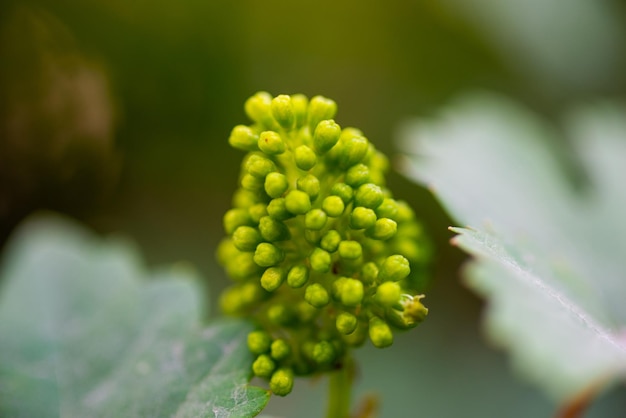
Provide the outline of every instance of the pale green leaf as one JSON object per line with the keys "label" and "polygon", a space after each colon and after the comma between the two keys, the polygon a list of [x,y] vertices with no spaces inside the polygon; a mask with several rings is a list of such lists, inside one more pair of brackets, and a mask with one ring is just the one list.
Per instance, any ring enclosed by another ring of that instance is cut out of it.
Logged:
{"label": "pale green leaf", "polygon": [[515,368],[558,401],[564,401],[594,387],[623,377],[626,373],[626,217],[626,186],[626,111],[616,106],[598,105],[573,112],[565,119],[564,129],[587,180],[577,186],[570,175],[575,170],[554,150],[557,135],[533,115],[501,98],[479,96],[462,100],[435,120],[411,124],[405,132],[403,170],[408,176],[430,186],[454,219],[470,228],[457,228],[455,242],[476,258],[465,270],[464,275],[469,286],[488,299],[487,330],[492,340],[509,350]]}
{"label": "pale green leaf", "polygon": [[200,321],[202,292],[192,271],[186,266],[175,266],[150,275],[146,273],[133,248],[120,241],[98,239],[69,221],[47,217],[30,221],[20,229],[9,245],[3,261],[0,301],[0,416],[23,417],[244,417],[257,415],[268,400],[268,391],[247,386],[252,359],[244,343],[250,325],[237,321],[215,323],[203,330]]}

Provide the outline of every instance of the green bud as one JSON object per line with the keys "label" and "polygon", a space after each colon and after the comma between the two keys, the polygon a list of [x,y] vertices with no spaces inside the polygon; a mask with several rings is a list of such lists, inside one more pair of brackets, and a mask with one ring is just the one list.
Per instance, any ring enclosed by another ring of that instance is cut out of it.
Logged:
{"label": "green bud", "polygon": [[265,353],[269,351],[271,343],[271,337],[266,331],[257,330],[249,333],[247,337],[247,342],[250,352],[257,355]]}
{"label": "green bud", "polygon": [[275,124],[271,112],[271,108],[272,96],[266,92],[259,92],[246,100],[244,107],[246,113],[250,119],[267,127],[271,127]]}
{"label": "green bud", "polygon": [[390,219],[386,218],[382,218],[377,220],[373,227],[372,227],[366,231],[366,235],[371,238],[379,240],[387,240],[391,238],[396,234],[397,230],[397,226],[396,222]]}
{"label": "green bud", "polygon": [[352,212],[350,218],[350,227],[353,229],[366,229],[372,227],[375,223],[377,218],[375,213],[372,209],[361,207],[356,207]]}
{"label": "green bud", "polygon": [[294,216],[291,212],[289,212],[286,206],[286,202],[285,198],[275,198],[271,200],[267,207],[267,211],[270,217],[275,220],[280,221],[286,220]]}
{"label": "green bud", "polygon": [[241,179],[241,184],[242,188],[248,191],[252,192],[256,192],[261,191],[264,187],[264,179],[256,177],[246,172]]}
{"label": "green bud", "polygon": [[259,202],[258,194],[242,188],[240,188],[235,192],[233,196],[232,203],[235,208],[240,208],[245,209],[254,204]]}
{"label": "green bud", "polygon": [[319,195],[320,189],[320,183],[317,177],[311,174],[308,174],[304,176],[299,178],[296,183],[299,190],[303,191],[309,195],[312,202],[315,198]]}
{"label": "green bud", "polygon": [[258,148],[263,152],[269,155],[277,155],[281,154],[285,152],[285,144],[282,139],[280,135],[276,132],[272,131],[265,131],[260,134],[258,141]]}
{"label": "green bud", "polygon": [[316,126],[313,137],[313,144],[315,151],[319,156],[327,152],[338,142],[341,132],[341,127],[332,120],[323,120]]}
{"label": "green bud", "polygon": [[341,198],[346,205],[352,201],[353,197],[353,188],[348,185],[344,183],[335,183],[331,189],[331,195],[337,196]]}
{"label": "green bud", "polygon": [[288,227],[281,221],[276,220],[269,216],[265,216],[260,219],[258,228],[263,239],[270,242],[275,242],[282,241],[286,240],[290,238],[290,233]]}
{"label": "green bud", "polygon": [[408,222],[414,220],[415,215],[412,209],[407,202],[403,201],[397,201],[398,212],[395,220],[399,223]]}
{"label": "green bud", "polygon": [[320,248],[326,251],[331,253],[337,251],[337,250],[342,239],[340,233],[335,230],[329,230],[322,238],[320,244]]}
{"label": "green bud", "polygon": [[316,96],[311,99],[308,108],[308,123],[310,131],[313,132],[319,123],[324,120],[331,119],[335,116],[337,109],[337,105],[333,100],[320,96]]}
{"label": "green bud", "polygon": [[306,287],[304,298],[310,305],[316,308],[321,308],[325,306],[329,303],[330,299],[328,292],[320,283],[314,283]]}
{"label": "green bud", "polygon": [[393,255],[386,258],[382,264],[379,271],[378,277],[378,281],[382,282],[387,281],[399,281],[407,277],[410,273],[410,265],[408,260],[404,257],[400,255]]}
{"label": "green bud", "polygon": [[294,378],[293,371],[287,368],[281,368],[272,374],[269,385],[271,390],[274,395],[283,396],[288,395],[292,391],[294,382]]}
{"label": "green bud", "polygon": [[280,361],[286,358],[290,355],[291,351],[290,347],[286,341],[282,339],[278,339],[273,341],[271,345],[270,352],[271,357],[276,360]]}
{"label": "green bud", "polygon": [[311,208],[311,200],[310,195],[305,192],[301,190],[291,190],[285,197],[285,206],[288,211],[294,214],[298,215],[307,213]]}
{"label": "green bud", "polygon": [[366,165],[362,164],[357,164],[347,169],[345,176],[345,183],[355,188],[360,186],[370,181],[370,170]]}
{"label": "green bud", "polygon": [[248,211],[242,208],[235,208],[227,211],[223,218],[223,223],[226,233],[230,235],[240,226],[248,225],[249,226],[251,225],[252,221],[249,215]]}
{"label": "green bud", "polygon": [[313,209],[306,213],[305,220],[305,227],[312,230],[321,230],[325,226],[327,219],[327,215],[323,210],[319,209]]}
{"label": "green bud", "polygon": [[377,317],[371,317],[369,325],[369,335],[372,342],[375,347],[380,348],[384,348],[389,346],[393,344],[393,334],[389,326],[381,319]]}
{"label": "green bud", "polygon": [[316,155],[312,149],[305,145],[302,145],[297,147],[294,151],[294,156],[295,162],[298,168],[302,170],[307,171],[314,167],[317,161]]}
{"label": "green bud", "polygon": [[265,295],[265,291],[261,288],[259,283],[256,281],[249,281],[242,284],[239,290],[239,294],[242,301],[246,306],[249,306],[259,302]]}
{"label": "green bud", "polygon": [[356,135],[354,136],[349,136],[340,140],[332,156],[336,158],[341,168],[346,170],[356,164],[360,163],[366,155],[369,148],[369,142],[365,137]]}
{"label": "green bud", "polygon": [[343,283],[339,291],[340,292],[339,296],[342,304],[349,307],[353,307],[357,306],[362,302],[364,294],[364,290],[362,282],[356,279],[348,278]]}
{"label": "green bud", "polygon": [[255,376],[267,378],[271,376],[276,367],[275,363],[269,355],[265,354],[262,354],[257,357],[257,359],[253,362],[252,369]]}
{"label": "green bud", "polygon": [[271,267],[266,269],[261,278],[260,281],[262,287],[269,292],[272,292],[279,288],[285,279],[286,275],[284,269],[277,267]]}
{"label": "green bud", "polygon": [[249,215],[254,224],[258,224],[259,223],[261,218],[268,215],[267,210],[267,206],[263,203],[258,203],[249,207],[248,210]]}
{"label": "green bud", "polygon": [[356,316],[350,313],[346,312],[341,312],[336,319],[336,327],[339,332],[346,335],[350,334],[355,331],[358,323],[358,320]]}
{"label": "green bud", "polygon": [[295,117],[291,97],[287,95],[279,95],[272,100],[271,105],[271,111],[274,118],[279,124],[282,128],[286,129],[290,129],[293,125],[295,121]]}
{"label": "green bud", "polygon": [[336,357],[336,353],[335,349],[331,343],[327,341],[319,341],[313,348],[312,357],[314,361],[320,365],[326,365],[334,361]]}
{"label": "green bud", "polygon": [[308,104],[308,98],[301,94],[296,94],[291,96],[291,100],[295,119],[295,124],[296,128],[302,127],[306,122],[307,118]]}
{"label": "green bud", "polygon": [[377,279],[379,271],[377,266],[374,262],[368,262],[363,265],[361,269],[361,280],[366,284],[370,284],[374,283]]}
{"label": "green bud", "polygon": [[253,176],[263,179],[270,173],[276,171],[276,167],[273,161],[267,158],[257,154],[253,154],[246,160],[245,167],[246,171]]}
{"label": "green bud", "polygon": [[313,271],[324,273],[329,272],[331,265],[331,258],[330,254],[326,251],[320,248],[315,248],[309,257],[310,265]]}
{"label": "green bud", "polygon": [[240,226],[234,231],[233,236],[233,243],[239,250],[244,251],[254,251],[259,243],[262,241],[261,235],[257,229],[249,226]]}
{"label": "green bud", "polygon": [[254,262],[258,265],[262,267],[270,267],[275,265],[281,262],[284,257],[284,253],[277,247],[270,243],[260,243],[256,248],[254,255]]}
{"label": "green bud", "polygon": [[377,302],[384,307],[390,307],[396,304],[400,299],[402,291],[401,286],[396,282],[385,282],[379,285],[377,288],[375,296]]}
{"label": "green bud", "polygon": [[288,188],[288,183],[287,179],[285,175],[277,172],[272,172],[267,175],[265,179],[264,188],[266,192],[269,196],[273,198],[277,198],[281,196]]}
{"label": "green bud", "polygon": [[296,306],[296,311],[298,319],[301,323],[308,323],[314,320],[319,313],[319,311],[305,300],[299,302]]}
{"label": "green bud", "polygon": [[361,206],[373,209],[375,209],[383,202],[384,198],[382,190],[379,186],[371,183],[367,183],[360,186],[356,191],[354,199],[356,206]]}
{"label": "green bud", "polygon": [[362,248],[360,243],[356,241],[348,240],[344,240],[339,243],[338,251],[340,257],[344,259],[355,260],[362,256]]}
{"label": "green bud", "polygon": [[389,218],[395,220],[398,213],[398,204],[394,199],[390,198],[386,198],[382,200],[384,201],[374,210],[379,218]]}
{"label": "green bud", "polygon": [[259,148],[257,146],[258,140],[258,136],[247,126],[242,125],[238,125],[232,130],[228,141],[231,146],[238,149],[246,151],[255,151]]}
{"label": "green bud", "polygon": [[240,252],[228,259],[224,265],[229,276],[236,280],[242,280],[247,278],[260,272],[259,266],[254,262],[254,256],[252,252]]}
{"label": "green bud", "polygon": [[294,311],[284,304],[277,303],[270,305],[267,311],[267,316],[268,320],[274,324],[282,326],[290,326],[294,324],[295,316]]}
{"label": "green bud", "polygon": [[299,288],[305,285],[309,278],[309,272],[308,268],[304,265],[296,265],[290,269],[287,278],[287,282],[290,287],[295,288]]}
{"label": "green bud", "polygon": [[338,196],[327,196],[322,203],[322,208],[328,216],[333,217],[339,217],[343,212],[345,208],[343,200]]}

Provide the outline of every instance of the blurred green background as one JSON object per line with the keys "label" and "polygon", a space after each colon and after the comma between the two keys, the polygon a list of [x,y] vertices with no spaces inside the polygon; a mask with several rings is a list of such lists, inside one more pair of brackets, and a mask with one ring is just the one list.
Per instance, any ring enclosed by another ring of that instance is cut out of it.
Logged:
{"label": "blurred green background", "polygon": [[[395,135],[404,120],[429,116],[455,96],[478,90],[496,91],[515,98],[557,125],[560,113],[572,104],[600,98],[626,98],[626,4],[616,1],[554,0],[326,1],[230,1],[185,0],[174,2],[104,0],[76,1],[69,0],[5,1],[0,9],[0,240],[3,244],[17,223],[34,210],[49,209],[69,214],[102,233],[122,233],[137,241],[151,266],[188,259],[206,277],[211,296],[215,296],[227,281],[214,259],[215,247],[222,235],[221,216],[229,208],[242,154],[226,144],[232,126],[248,122],[242,110],[245,99],[255,92],[321,94],[338,102],[338,124],[359,127],[378,148],[393,156]],[[503,354],[490,348],[479,331],[481,302],[459,284],[458,270],[464,257],[448,245],[450,220],[428,192],[392,172],[389,183],[395,195],[412,203],[438,250],[433,266],[434,281],[426,300],[432,312],[428,321],[417,331],[401,336],[393,348],[385,351],[362,349],[358,393],[378,392],[382,401],[381,416],[388,417],[491,417],[548,416],[554,408],[539,392],[512,376]],[[324,382],[302,382],[291,397],[272,400],[266,413],[286,417],[319,417],[323,408]],[[592,409],[592,416],[614,416],[611,411],[626,411],[625,397],[614,394]]]}

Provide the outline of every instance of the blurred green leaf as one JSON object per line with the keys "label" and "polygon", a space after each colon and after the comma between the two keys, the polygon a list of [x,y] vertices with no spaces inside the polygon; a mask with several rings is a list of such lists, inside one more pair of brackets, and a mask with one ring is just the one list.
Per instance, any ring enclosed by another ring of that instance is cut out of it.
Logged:
{"label": "blurred green leaf", "polygon": [[509,351],[516,370],[531,380],[557,401],[562,402],[626,375],[626,290],[624,249],[626,245],[626,222],[624,218],[626,203],[626,112],[616,106],[598,105],[573,112],[565,119],[564,129],[578,155],[588,182],[576,188],[562,161],[550,146],[556,136],[535,117],[506,100],[493,97],[472,97],[458,103],[433,121],[417,123],[408,127],[402,147],[409,155],[402,160],[404,174],[431,187],[454,218],[470,228],[453,228],[459,234],[453,241],[476,258],[463,270],[467,285],[489,300],[485,326],[492,340]]}
{"label": "blurred green leaf", "polygon": [[150,275],[146,274],[134,250],[122,242],[99,240],[69,221],[46,217],[30,221],[20,229],[8,248],[2,271],[3,288],[0,297],[0,415],[15,417],[119,417],[123,416],[232,417],[254,416],[262,410],[270,395],[261,388],[247,386],[252,359],[244,342],[250,326],[242,321],[222,321],[201,330],[201,292],[191,271],[181,265]]}

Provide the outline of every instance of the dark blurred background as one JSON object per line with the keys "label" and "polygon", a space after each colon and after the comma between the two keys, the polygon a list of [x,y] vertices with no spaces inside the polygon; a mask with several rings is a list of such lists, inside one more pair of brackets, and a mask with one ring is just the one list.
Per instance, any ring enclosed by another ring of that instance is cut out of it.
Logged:
{"label": "dark blurred background", "polygon": [[[221,218],[230,205],[242,153],[228,147],[227,136],[234,125],[247,122],[242,108],[246,98],[255,92],[321,94],[334,99],[340,108],[336,119],[342,126],[358,126],[378,148],[393,156],[395,133],[402,122],[415,117],[427,117],[458,95],[478,90],[498,91],[523,103],[549,121],[558,122],[559,114],[570,105],[599,98],[626,98],[626,4],[616,1],[503,0],[279,1],[184,0],[177,2],[106,0],[4,1],[0,7],[0,243],[4,243],[14,227],[31,212],[46,209],[69,214],[102,234],[121,233],[138,242],[150,266],[189,260],[202,272],[214,297],[227,281],[214,260],[214,249],[222,235]],[[448,245],[450,220],[429,192],[392,173],[389,182],[395,195],[409,201],[421,217],[438,253],[433,265],[433,283],[427,298],[432,317],[419,330],[400,337],[397,345],[383,354],[364,348],[359,392],[378,391],[383,399],[382,416],[417,416],[413,407],[429,416],[546,416],[554,407],[540,394],[511,375],[504,356],[482,340],[479,329],[481,302],[461,286],[457,275],[463,256]],[[277,416],[320,416],[323,385],[302,382],[293,397],[271,401],[268,411]]]}

